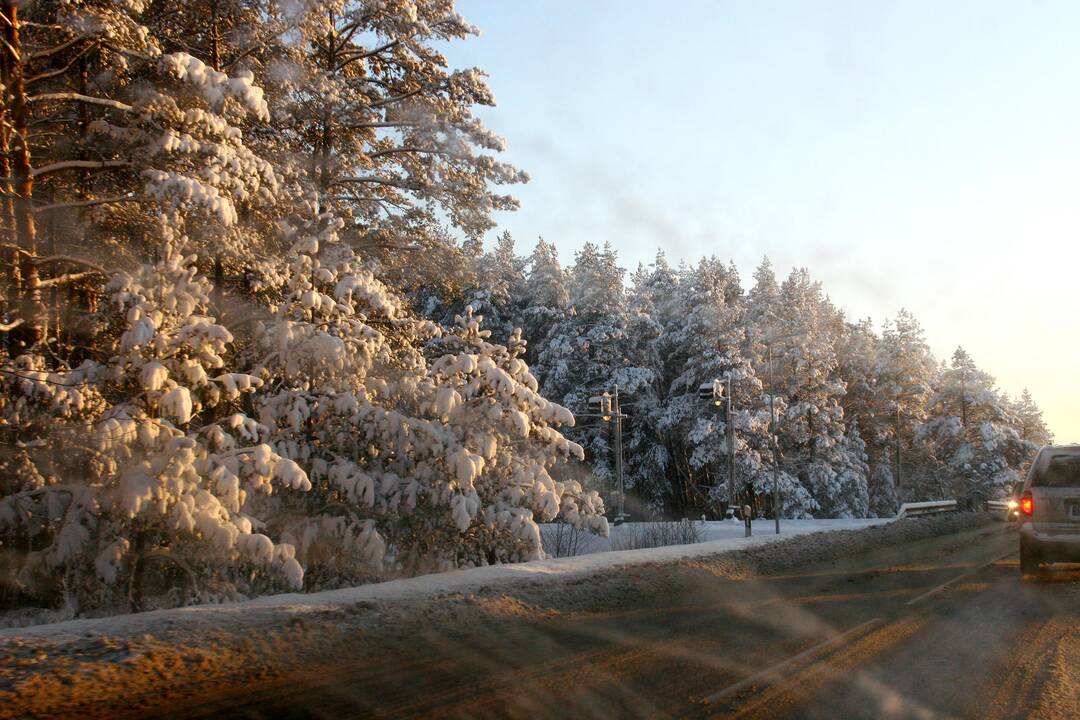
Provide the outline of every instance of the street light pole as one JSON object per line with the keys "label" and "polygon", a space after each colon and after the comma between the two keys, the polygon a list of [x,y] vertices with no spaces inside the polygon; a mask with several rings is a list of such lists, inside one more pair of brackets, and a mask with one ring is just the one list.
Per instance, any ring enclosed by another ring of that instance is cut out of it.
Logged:
{"label": "street light pole", "polygon": [[725,408],[728,452],[727,454],[728,472],[729,498],[734,500],[735,480],[735,460],[734,456],[735,444],[735,430],[733,420],[733,415],[732,380],[730,372],[726,380],[727,385],[726,392],[726,406]]}
{"label": "street light pole", "polygon": [[618,488],[618,508],[616,516],[617,522],[621,523],[625,518],[625,512],[624,499],[625,489],[622,432],[622,415],[619,400],[619,392],[618,385],[614,384],[613,405],[615,423],[616,469]]}
{"label": "street light pole", "polygon": [[896,402],[896,487],[899,489],[902,485],[901,445],[901,408],[898,396]]}
{"label": "street light pole", "polygon": [[966,367],[961,366],[961,424],[966,430],[967,420],[966,388]]}
{"label": "street light pole", "polygon": [[780,515],[778,473],[778,446],[777,427],[774,402],[775,390],[775,384],[773,370],[772,342],[767,345],[768,353],[768,363],[770,392],[769,396],[771,433],[773,445],[773,498],[775,525],[775,534],[780,535]]}

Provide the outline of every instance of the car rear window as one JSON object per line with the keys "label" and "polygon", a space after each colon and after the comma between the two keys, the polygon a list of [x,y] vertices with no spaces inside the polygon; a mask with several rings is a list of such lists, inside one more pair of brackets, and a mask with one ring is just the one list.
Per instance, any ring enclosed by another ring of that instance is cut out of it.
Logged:
{"label": "car rear window", "polygon": [[1043,487],[1080,487],[1080,456],[1052,456],[1045,469],[1034,478],[1033,485]]}

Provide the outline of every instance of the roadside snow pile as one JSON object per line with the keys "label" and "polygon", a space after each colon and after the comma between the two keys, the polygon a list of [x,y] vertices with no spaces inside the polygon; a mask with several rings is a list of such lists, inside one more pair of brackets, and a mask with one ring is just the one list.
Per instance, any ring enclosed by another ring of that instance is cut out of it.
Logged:
{"label": "roadside snow pile", "polygon": [[[431,597],[442,594],[468,592],[477,588],[531,581],[545,582],[574,579],[618,567],[667,563],[716,555],[775,542],[808,533],[865,527],[871,524],[891,522],[887,520],[801,520],[782,522],[782,535],[774,535],[771,524],[756,523],[757,534],[744,538],[742,523],[721,522],[705,523],[708,541],[692,544],[634,550],[612,551],[608,540],[578,556],[483,567],[421,576],[310,594],[295,593],[272,595],[241,602],[193,606],[140,614],[66,621],[47,625],[0,630],[0,641],[15,635],[49,636],[88,629],[104,632],[147,632],[156,619],[182,619],[214,627],[241,612],[255,609],[297,612],[326,610],[359,602]],[[620,533],[632,532],[633,524],[619,526]]]}
{"label": "roadside snow pile", "polygon": [[[578,556],[483,567],[421,576],[311,594],[278,594],[241,602],[194,606],[115,617],[74,620],[34,627],[0,630],[0,642],[15,636],[52,637],[92,631],[107,633],[152,633],[156,624],[162,621],[192,623],[209,628],[217,628],[232,622],[239,614],[283,612],[287,614],[324,611],[358,603],[426,598],[518,583],[547,583],[575,579],[626,566],[655,565],[719,556],[791,539],[797,536],[816,532],[824,536],[846,530],[845,535],[857,535],[860,526],[891,521],[849,520],[823,521],[782,521],[782,536],[766,533],[761,523],[757,523],[758,533],[749,538],[743,537],[741,523],[708,523],[710,536],[719,537],[702,543],[625,551],[593,552]],[[855,549],[837,546],[836,553]]]}

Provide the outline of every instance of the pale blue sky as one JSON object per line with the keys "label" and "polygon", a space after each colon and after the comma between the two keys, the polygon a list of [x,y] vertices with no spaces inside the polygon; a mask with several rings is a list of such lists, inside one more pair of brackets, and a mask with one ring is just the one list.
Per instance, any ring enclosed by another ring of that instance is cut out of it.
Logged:
{"label": "pale blue sky", "polygon": [[555,243],[567,263],[584,241],[611,242],[629,270],[664,249],[672,263],[714,253],[737,263],[747,285],[763,253],[769,255],[780,274],[805,264],[848,315],[880,321],[904,306],[915,312],[940,358],[960,344],[1011,393],[1029,386],[1059,441],[1080,441],[1080,250],[1080,2],[687,2],[458,0],[458,10],[484,34],[447,50],[452,65],[485,68],[500,106],[481,115],[510,145],[503,158],[531,172],[533,182],[516,190],[523,210],[497,216],[527,254],[539,234]]}

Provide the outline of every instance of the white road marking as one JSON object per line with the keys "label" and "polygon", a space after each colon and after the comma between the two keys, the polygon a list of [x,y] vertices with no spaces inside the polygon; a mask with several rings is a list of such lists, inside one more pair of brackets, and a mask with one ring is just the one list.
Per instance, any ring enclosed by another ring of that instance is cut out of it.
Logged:
{"label": "white road marking", "polygon": [[939,592],[958,580],[965,578],[993,565],[1003,559],[1016,553],[1016,550],[1012,550],[983,564],[965,572],[929,590],[905,603],[906,606],[911,606]]}
{"label": "white road marking", "polygon": [[786,660],[719,691],[703,699],[703,703],[709,704],[735,694],[763,680],[775,680],[780,678],[783,670],[801,660],[862,630],[883,622],[883,618],[874,618],[859,625],[849,629],[813,646]]}

